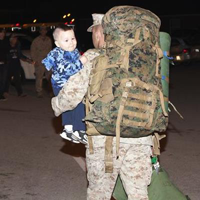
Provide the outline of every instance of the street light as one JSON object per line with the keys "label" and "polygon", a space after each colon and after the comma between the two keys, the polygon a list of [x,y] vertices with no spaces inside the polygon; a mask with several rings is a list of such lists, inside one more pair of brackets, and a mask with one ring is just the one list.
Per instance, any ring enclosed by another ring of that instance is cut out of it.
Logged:
{"label": "street light", "polygon": [[71,25],[75,20],[74,17],[70,22]]}
{"label": "street light", "polygon": [[63,15],[63,19],[67,18],[65,17],[70,17],[71,15],[71,13],[66,14],[68,15]]}

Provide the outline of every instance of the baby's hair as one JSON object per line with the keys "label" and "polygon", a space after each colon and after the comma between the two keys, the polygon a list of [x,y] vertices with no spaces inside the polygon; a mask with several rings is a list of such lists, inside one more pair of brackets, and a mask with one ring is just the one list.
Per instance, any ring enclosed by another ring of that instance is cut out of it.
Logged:
{"label": "baby's hair", "polygon": [[59,35],[60,31],[66,31],[73,30],[73,27],[71,26],[66,25],[62,24],[58,26],[57,26],[53,33],[53,37],[55,41],[56,41]]}

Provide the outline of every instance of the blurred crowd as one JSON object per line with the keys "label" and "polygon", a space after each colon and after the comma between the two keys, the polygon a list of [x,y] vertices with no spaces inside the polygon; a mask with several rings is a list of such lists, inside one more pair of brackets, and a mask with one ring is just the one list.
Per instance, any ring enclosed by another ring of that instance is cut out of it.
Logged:
{"label": "blurred crowd", "polygon": [[30,50],[31,58],[28,57],[23,54],[21,49],[21,45],[18,39],[18,34],[13,33],[8,37],[6,37],[6,31],[4,28],[0,28],[0,101],[6,101],[9,96],[9,91],[10,85],[14,86],[16,90],[18,97],[24,97],[28,96],[23,92],[22,84],[21,71],[21,64],[20,60],[33,64],[35,69],[35,87],[36,95],[39,99],[43,97],[43,88],[44,76],[47,83],[47,91],[51,97],[53,95],[50,80],[51,72],[47,71],[43,64],[41,62],[52,49],[53,47],[52,39],[47,35],[48,31],[46,27],[40,27],[39,34],[32,42]]}

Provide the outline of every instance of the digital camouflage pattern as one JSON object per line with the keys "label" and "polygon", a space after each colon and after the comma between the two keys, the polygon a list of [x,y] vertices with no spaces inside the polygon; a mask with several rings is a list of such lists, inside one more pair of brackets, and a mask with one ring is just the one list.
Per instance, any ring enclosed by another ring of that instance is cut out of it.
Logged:
{"label": "digital camouflage pattern", "polygon": [[94,49],[90,49],[83,54],[87,57],[88,61],[84,66],[84,68],[74,75],[69,78],[69,79],[64,85],[57,96],[51,99],[51,103],[55,116],[59,116],[62,113],[66,111],[74,109],[80,102],[82,102],[85,95],[87,91],[89,82],[89,77],[92,66],[93,59],[99,55],[101,51],[102,50]]}
{"label": "digital camouflage pattern", "polygon": [[138,144],[132,144],[120,143],[120,156],[117,160],[116,157],[115,140],[113,140],[113,173],[105,173],[105,165],[104,161],[105,149],[105,137],[99,136],[93,136],[93,142],[94,152],[92,155],[89,150],[89,145],[86,145],[86,162],[88,171],[87,176],[89,183],[87,193],[87,200],[110,200],[118,175],[119,174],[123,182],[126,192],[128,195],[130,200],[136,199],[139,200],[148,200],[147,186],[150,184],[151,180],[152,170],[151,158],[152,153],[150,145]]}
{"label": "digital camouflage pattern", "polygon": [[[168,123],[168,117],[164,107],[164,101],[161,82],[160,69],[160,60],[163,55],[159,43],[159,38],[160,20],[153,12],[138,7],[130,6],[117,6],[110,9],[103,18],[102,23],[106,38],[106,53],[96,58],[93,67],[88,95],[92,108],[85,118],[86,122],[95,128],[100,133],[104,135],[116,135],[119,131],[121,137],[135,138],[149,135],[156,131],[163,132],[166,130]],[[94,135],[94,132],[88,130],[88,134]]]}

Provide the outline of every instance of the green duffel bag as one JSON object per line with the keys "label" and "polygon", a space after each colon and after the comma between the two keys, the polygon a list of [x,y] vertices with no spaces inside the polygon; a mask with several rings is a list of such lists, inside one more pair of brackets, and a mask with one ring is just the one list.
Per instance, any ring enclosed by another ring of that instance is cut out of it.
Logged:
{"label": "green duffel bag", "polygon": [[[148,188],[148,194],[149,200],[190,200],[188,196],[185,196],[169,178],[168,173],[162,168],[161,167],[159,173],[156,173],[155,169],[152,174],[152,178],[150,186]],[[128,198],[124,189],[120,178],[118,177],[115,188],[113,193],[113,197],[117,200],[128,200]]]}

